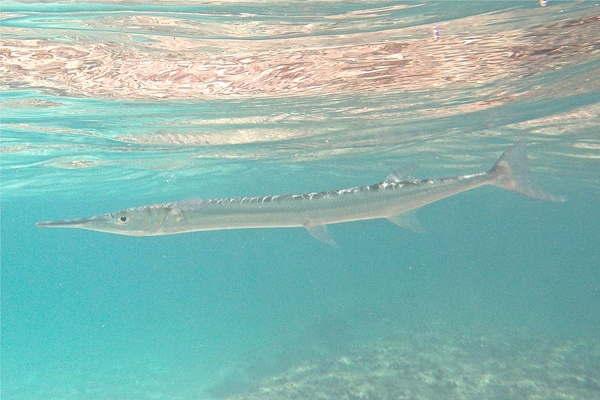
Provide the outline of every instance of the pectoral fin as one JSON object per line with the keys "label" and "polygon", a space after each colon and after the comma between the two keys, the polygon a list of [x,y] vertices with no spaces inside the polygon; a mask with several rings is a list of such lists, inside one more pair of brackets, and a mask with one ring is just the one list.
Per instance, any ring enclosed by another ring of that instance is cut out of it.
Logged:
{"label": "pectoral fin", "polygon": [[304,224],[304,228],[305,227],[309,234],[318,240],[330,246],[337,247],[337,245],[330,233],[328,231],[326,225],[320,225]]}
{"label": "pectoral fin", "polygon": [[418,219],[416,215],[416,211],[410,211],[396,216],[388,217],[391,222],[400,227],[414,232],[421,233],[425,232],[424,228]]}

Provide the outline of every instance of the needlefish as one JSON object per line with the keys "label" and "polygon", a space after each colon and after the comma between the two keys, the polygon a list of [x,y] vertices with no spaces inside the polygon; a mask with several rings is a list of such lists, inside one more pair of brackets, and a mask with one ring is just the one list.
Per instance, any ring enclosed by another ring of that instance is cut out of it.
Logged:
{"label": "needlefish", "polygon": [[547,201],[564,201],[559,197],[555,197],[536,188],[531,181],[525,145],[521,143],[513,145],[505,151],[490,171],[461,176],[429,179],[414,179],[399,171],[394,172],[381,182],[370,185],[337,190],[296,194],[230,198],[194,199],[144,206],[80,219],[40,222],[36,226],[50,228],[74,228],[134,236],[151,236],[200,231],[253,228],[303,227],[315,238],[327,244],[335,246],[335,242],[327,229],[327,225],[362,220],[387,219],[401,227],[416,231],[424,230],[413,212],[426,205],[459,193],[487,185],[492,185],[536,199]]}

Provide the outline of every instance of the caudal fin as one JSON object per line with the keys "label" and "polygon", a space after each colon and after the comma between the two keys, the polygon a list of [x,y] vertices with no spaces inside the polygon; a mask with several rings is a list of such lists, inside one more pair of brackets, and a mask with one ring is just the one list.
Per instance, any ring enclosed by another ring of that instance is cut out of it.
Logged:
{"label": "caudal fin", "polygon": [[563,198],[554,196],[543,191],[535,187],[531,180],[525,145],[521,142],[512,146],[504,152],[493,168],[490,172],[492,179],[490,183],[496,186],[533,198],[546,201],[561,202],[565,200]]}

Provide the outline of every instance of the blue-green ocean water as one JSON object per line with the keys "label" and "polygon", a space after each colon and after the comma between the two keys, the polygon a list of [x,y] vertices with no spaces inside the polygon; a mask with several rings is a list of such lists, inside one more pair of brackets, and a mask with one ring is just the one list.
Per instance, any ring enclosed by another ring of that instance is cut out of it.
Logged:
{"label": "blue-green ocean water", "polygon": [[[279,398],[310,399],[586,398],[600,398],[600,139],[599,9],[595,4],[550,2],[543,8],[536,2],[392,2],[186,3],[105,2],[89,3],[3,3],[1,202],[1,398],[6,400]],[[527,142],[533,179],[546,191],[567,198],[564,204],[538,201],[492,187],[467,192],[427,206],[417,213],[427,232],[420,234],[403,230],[383,219],[330,226],[338,247],[325,246],[301,229],[229,230],[154,237],[128,237],[81,230],[39,229],[37,221],[84,217],[143,205],[183,199],[300,193],[376,183],[398,167],[413,166],[418,178],[461,175],[487,170],[512,142]],[[240,73],[220,92],[200,93],[196,81],[173,81],[136,73],[147,64],[171,69],[179,56],[200,63],[216,53],[208,71],[240,60]],[[340,370],[328,368],[334,359],[350,370],[360,358],[367,369],[409,379],[402,389],[381,381],[361,393],[348,376],[339,387],[330,384]],[[378,340],[398,334],[406,344],[401,358],[416,370],[394,369],[394,359],[369,363],[367,355],[382,348]],[[411,63],[444,53],[409,80],[371,75],[402,59]],[[482,359],[512,360],[538,346],[563,350],[516,363],[520,381],[495,364],[482,364]],[[461,353],[459,369],[455,358],[422,360],[423,348],[442,354],[448,349],[482,348],[490,336],[499,346],[491,353]],[[307,51],[340,47],[360,54],[343,69],[333,68],[344,57],[322,52],[316,62]],[[293,62],[281,53],[299,54],[298,74],[288,78],[264,72]],[[364,50],[382,43],[400,43],[402,57]],[[345,73],[366,59],[365,75]],[[512,49],[510,58],[494,48],[505,44]],[[436,68],[443,59],[461,71]],[[433,364],[445,373],[427,379]],[[113,81],[103,80],[111,69],[118,70]],[[488,380],[468,379],[484,370]],[[49,64],[35,63],[51,53]],[[90,67],[89,79],[77,74]],[[306,385],[305,392],[285,392]],[[187,42],[179,51],[177,38]]]}

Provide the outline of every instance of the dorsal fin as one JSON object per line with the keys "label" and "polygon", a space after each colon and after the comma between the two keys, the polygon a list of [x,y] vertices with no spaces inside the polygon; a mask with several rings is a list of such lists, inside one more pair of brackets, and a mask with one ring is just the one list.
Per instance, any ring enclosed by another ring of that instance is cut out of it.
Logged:
{"label": "dorsal fin", "polygon": [[407,167],[402,167],[394,171],[385,178],[384,182],[400,182],[415,179],[410,175],[415,169],[416,171],[416,166],[405,166]]}

